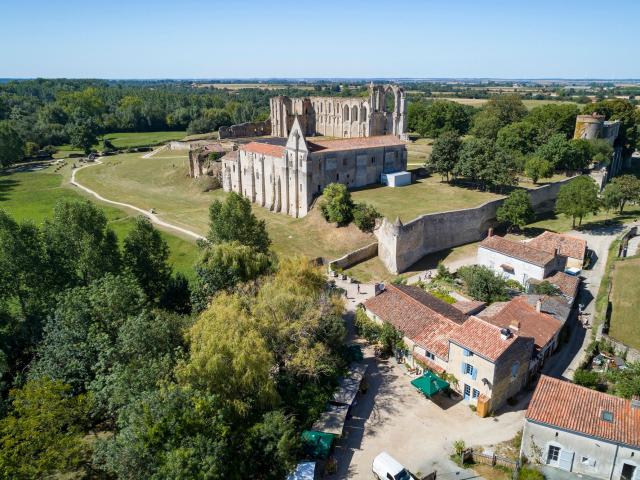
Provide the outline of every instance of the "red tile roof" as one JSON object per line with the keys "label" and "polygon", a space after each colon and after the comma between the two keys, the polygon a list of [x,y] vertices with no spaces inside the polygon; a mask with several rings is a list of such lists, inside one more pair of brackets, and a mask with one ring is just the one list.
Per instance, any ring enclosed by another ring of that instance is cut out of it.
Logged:
{"label": "red tile roof", "polygon": [[518,296],[513,299],[504,306],[495,316],[489,317],[483,317],[487,321],[499,327],[508,328],[515,323],[519,323],[519,327],[516,333],[522,337],[526,337],[533,338],[535,347],[539,350],[543,349],[554,337],[562,327],[562,322],[555,318],[547,314],[537,311],[535,307],[528,304],[526,296]]}
{"label": "red tile roof", "polygon": [[539,250],[542,250],[552,254],[558,249],[560,255],[577,259],[583,262],[586,251],[587,243],[585,240],[564,234],[560,234],[548,231],[545,232],[528,242],[528,245]]}
{"label": "red tile roof", "polygon": [[477,317],[472,316],[461,326],[452,333],[450,341],[475,353],[494,363],[507,349],[513,345],[520,339],[518,335],[512,334],[504,340],[501,335],[501,328]]}
{"label": "red tile roof", "polygon": [[370,148],[376,147],[399,146],[407,145],[406,142],[393,135],[376,136],[340,139],[330,140],[319,140],[307,139],[307,144],[310,151],[339,151]]}
{"label": "red tile roof", "polygon": [[421,288],[410,286],[400,286],[389,284],[380,294],[365,301],[363,306],[382,320],[390,323],[399,330],[407,337],[431,352],[444,359],[448,359],[448,340],[450,333],[466,320],[467,316],[447,303],[425,292]]}
{"label": "red tile roof", "polygon": [[256,142],[251,142],[247,144],[240,147],[240,150],[266,155],[273,157],[283,157],[284,152],[285,148],[281,146],[266,143]]}
{"label": "red tile roof", "polygon": [[480,244],[480,246],[511,257],[536,265],[543,267],[554,260],[554,255],[545,251],[534,248],[528,244],[512,241],[499,236],[491,236],[484,239]]}
{"label": "red tile roof", "polygon": [[[631,406],[631,401],[596,391],[557,379],[545,376],[541,376],[526,413],[526,418],[534,422],[540,423],[604,440],[637,448],[640,447],[640,408]],[[613,421],[609,422],[602,418],[602,411],[607,411],[613,413]]]}
{"label": "red tile roof", "polygon": [[225,154],[221,159],[222,160],[233,161],[237,161],[239,156],[239,151],[237,150],[233,151],[230,151]]}
{"label": "red tile roof", "polygon": [[433,361],[415,352],[412,353],[414,359],[423,364],[425,367],[434,372],[440,374],[444,373],[446,370],[438,365]]}
{"label": "red tile roof", "polygon": [[473,300],[466,300],[462,301],[458,301],[452,305],[463,313],[467,315],[474,314],[481,310],[486,306],[485,302]]}
{"label": "red tile roof", "polygon": [[581,281],[579,277],[567,274],[563,272],[556,272],[555,274],[544,279],[544,280],[558,287],[565,296],[570,298],[575,299],[578,291],[579,286]]}

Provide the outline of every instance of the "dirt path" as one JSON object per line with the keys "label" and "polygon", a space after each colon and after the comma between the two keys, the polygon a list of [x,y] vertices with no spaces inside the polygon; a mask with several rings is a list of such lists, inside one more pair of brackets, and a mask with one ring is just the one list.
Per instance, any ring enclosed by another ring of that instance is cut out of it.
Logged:
{"label": "dirt path", "polygon": [[[151,222],[161,227],[181,233],[197,240],[206,238],[201,235],[192,231],[164,221],[160,219],[157,215],[148,211],[133,205],[108,199],[102,196],[96,192],[81,184],[76,179],[76,173],[80,170],[103,163],[97,159],[94,163],[84,165],[78,168],[73,169],[72,172],[70,183],[93,196],[101,201],[109,204],[134,210],[149,218]],[[149,153],[157,152],[155,150]]]}

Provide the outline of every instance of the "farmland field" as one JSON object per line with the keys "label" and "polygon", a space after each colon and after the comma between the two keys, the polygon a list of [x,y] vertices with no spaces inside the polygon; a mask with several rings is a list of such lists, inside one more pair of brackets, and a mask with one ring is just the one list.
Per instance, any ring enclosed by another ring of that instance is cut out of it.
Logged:
{"label": "farmland field", "polygon": [[634,348],[640,348],[640,323],[638,320],[638,298],[640,298],[640,284],[637,280],[640,273],[640,258],[635,258],[615,262],[615,266],[612,277],[612,289],[611,294],[612,308],[609,335]]}

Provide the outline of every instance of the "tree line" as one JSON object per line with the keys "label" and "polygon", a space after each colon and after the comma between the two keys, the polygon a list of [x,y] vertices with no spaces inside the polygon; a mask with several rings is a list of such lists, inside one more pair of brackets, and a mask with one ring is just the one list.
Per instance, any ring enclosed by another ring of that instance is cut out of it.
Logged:
{"label": "tree line", "polygon": [[125,479],[150,478],[283,478],[300,456],[300,434],[323,410],[347,364],[342,300],[327,284],[323,272],[304,258],[279,258],[269,250],[270,242],[264,223],[253,216],[249,201],[233,193],[224,201],[211,204],[208,240],[202,241],[193,282],[171,271],[167,244],[146,218],[140,218],[120,245],[101,210],[87,201],[61,201],[42,225],[17,221],[0,210],[0,345],[2,360],[0,439],[0,478],[40,478],[56,474]]}

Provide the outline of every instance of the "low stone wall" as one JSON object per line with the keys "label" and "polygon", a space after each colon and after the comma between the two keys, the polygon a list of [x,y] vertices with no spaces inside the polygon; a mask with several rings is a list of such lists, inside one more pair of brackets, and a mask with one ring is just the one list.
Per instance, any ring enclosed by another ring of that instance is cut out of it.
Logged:
{"label": "low stone wall", "polygon": [[271,135],[271,122],[269,119],[261,122],[248,122],[227,127],[219,127],[219,139],[232,138],[249,137]]}
{"label": "low stone wall", "polygon": [[[375,230],[375,234],[378,239],[378,254],[388,270],[393,273],[400,273],[424,256],[428,254],[480,240],[485,237],[488,229],[496,224],[496,213],[498,208],[504,201],[504,197],[484,203],[477,207],[422,215],[405,224],[391,222],[385,218],[380,222]],[[556,197],[561,186],[570,181],[573,177],[561,181],[529,190],[532,206],[537,214],[548,212],[554,209]]]}
{"label": "low stone wall", "polygon": [[636,362],[640,361],[640,350],[632,348],[625,344],[613,338],[606,334],[602,334],[601,338],[605,340],[611,344],[616,354],[626,359],[626,362]]}
{"label": "low stone wall", "polygon": [[351,252],[337,259],[330,262],[330,268],[334,270],[339,269],[345,270],[359,263],[375,257],[378,255],[378,243],[374,242],[366,246]]}

